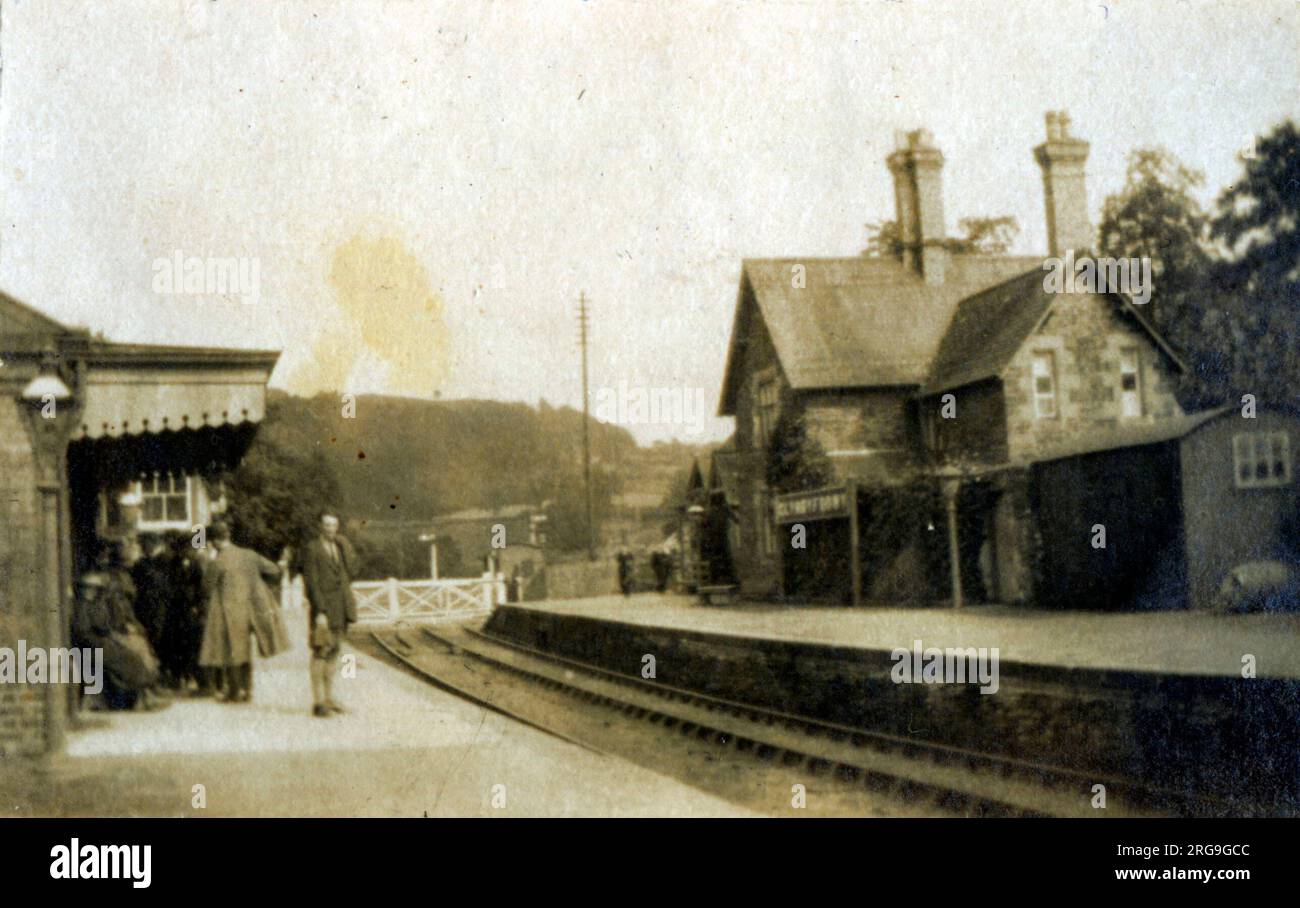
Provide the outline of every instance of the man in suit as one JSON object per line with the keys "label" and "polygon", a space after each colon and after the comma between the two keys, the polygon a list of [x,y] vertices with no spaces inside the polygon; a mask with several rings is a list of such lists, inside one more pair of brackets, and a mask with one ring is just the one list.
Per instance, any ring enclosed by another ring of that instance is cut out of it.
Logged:
{"label": "man in suit", "polygon": [[308,603],[312,652],[310,667],[314,717],[324,717],[345,711],[332,697],[333,682],[337,674],[341,645],[349,624],[356,621],[356,608],[351,585],[356,569],[356,554],[348,540],[339,534],[339,519],[332,511],[321,512],[319,535],[304,546],[302,554],[302,574]]}
{"label": "man in suit", "polygon": [[621,592],[625,597],[629,596],[633,586],[634,559],[632,553],[624,548],[617,555],[618,577]]}
{"label": "man in suit", "polygon": [[281,648],[273,624],[273,610],[277,607],[265,583],[278,581],[281,571],[277,565],[254,551],[233,544],[229,527],[223,522],[215,522],[210,529],[207,536],[216,553],[204,566],[204,582],[208,603],[208,613],[198,662],[206,668],[223,670],[225,677],[225,701],[245,704],[251,700],[252,675],[251,666],[251,637],[256,636],[260,652],[265,656],[273,655]]}
{"label": "man in suit", "polygon": [[173,597],[171,553],[162,536],[148,534],[140,537],[139,542],[144,554],[131,567],[130,574],[136,590],[134,609],[136,617],[145,630],[151,646],[161,663],[165,681],[170,685],[176,681],[171,670],[173,661],[167,646],[166,626],[171,617],[170,613]]}
{"label": "man in suit", "polygon": [[211,684],[210,673],[200,668],[199,657],[203,637],[207,604],[204,587],[204,556],[193,547],[191,537],[178,533],[172,539],[171,584],[172,598],[163,631],[164,647],[160,656],[164,661],[164,665],[181,690],[186,690],[191,683],[200,696],[210,692]]}
{"label": "man in suit", "polygon": [[672,561],[668,553],[660,549],[656,549],[651,556],[651,565],[655,578],[655,588],[657,592],[662,593],[666,592],[672,569]]}

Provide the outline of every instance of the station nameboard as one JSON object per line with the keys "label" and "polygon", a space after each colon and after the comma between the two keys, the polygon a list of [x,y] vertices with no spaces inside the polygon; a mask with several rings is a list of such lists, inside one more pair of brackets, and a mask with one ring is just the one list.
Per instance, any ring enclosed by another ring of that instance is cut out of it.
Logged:
{"label": "station nameboard", "polygon": [[774,507],[777,523],[785,523],[842,518],[849,516],[848,506],[850,498],[848,488],[840,486],[782,495],[776,499]]}

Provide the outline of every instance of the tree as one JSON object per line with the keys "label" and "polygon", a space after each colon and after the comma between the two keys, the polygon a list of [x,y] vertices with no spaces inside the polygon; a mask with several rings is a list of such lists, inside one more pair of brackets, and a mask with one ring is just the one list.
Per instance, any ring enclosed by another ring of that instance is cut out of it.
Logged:
{"label": "tree", "polygon": [[1293,401],[1300,392],[1300,330],[1297,326],[1297,302],[1300,298],[1300,134],[1294,122],[1286,121],[1258,140],[1253,154],[1243,158],[1244,175],[1219,195],[1210,228],[1211,236],[1223,251],[1212,268],[1209,309],[1201,331],[1217,330],[1229,341],[1213,351],[1225,362],[1224,386],[1229,394],[1253,393],[1277,401]]}
{"label": "tree", "polygon": [[[963,236],[946,239],[944,245],[953,254],[1004,254],[1011,247],[1020,230],[1018,223],[1012,216],[962,218],[959,224]],[[902,257],[903,244],[896,220],[886,220],[867,224],[867,244],[862,255],[878,257]]]}
{"label": "tree", "polygon": [[228,513],[235,541],[275,559],[286,546],[299,547],[302,540],[315,531],[320,509],[338,501],[340,494],[338,482],[323,455],[317,450],[304,457],[278,445],[265,434],[259,434],[237,469],[225,477],[229,504]]}
{"label": "tree", "polygon": [[1185,166],[1168,151],[1158,148],[1139,148],[1129,153],[1124,189],[1106,198],[1098,231],[1098,252],[1103,256],[1118,258],[1150,258],[1152,265],[1152,297],[1147,311],[1155,324],[1178,340],[1189,340],[1194,327],[1197,292],[1203,286],[1210,258],[1205,246],[1207,217],[1192,191],[1204,184],[1204,174]]}
{"label": "tree", "polygon": [[947,244],[950,251],[959,254],[1006,254],[1021,230],[1017,221],[1013,216],[962,218],[958,224],[964,235],[960,238],[950,239]]}
{"label": "tree", "polygon": [[1243,158],[1245,175],[1221,193],[1216,202],[1216,214],[1211,223],[1211,235],[1229,250],[1218,275],[1221,282],[1242,288],[1247,292],[1272,294],[1279,289],[1294,292],[1300,273],[1300,132],[1294,122],[1286,121],[1258,141],[1252,155]]}
{"label": "tree", "polygon": [[360,565],[358,573],[354,580],[383,580],[391,577],[404,578],[407,573],[407,559],[399,544],[395,544],[392,539],[362,530],[351,534],[349,538],[354,545]]}
{"label": "tree", "polygon": [[820,443],[809,435],[802,415],[788,408],[778,420],[768,444],[765,469],[766,486],[780,494],[818,488],[831,484],[835,478],[834,470]]}
{"label": "tree", "polygon": [[[585,551],[587,547],[587,520],[583,477],[579,468],[570,468],[556,474],[550,487],[549,499],[550,503],[547,509],[547,546],[557,552]],[[610,470],[593,464],[592,475],[592,533],[595,545],[599,547],[601,540],[600,528],[611,511],[612,499],[618,488],[617,478]]]}
{"label": "tree", "polygon": [[887,257],[900,258],[903,251],[902,239],[899,231],[897,222],[893,220],[884,220],[870,223],[866,225],[867,235],[867,244],[861,255],[885,258]]}
{"label": "tree", "polygon": [[462,551],[456,539],[450,536],[439,537],[438,546],[438,556],[439,576],[449,578],[478,576],[481,571],[481,565],[467,565]]}
{"label": "tree", "polygon": [[1139,149],[1130,154],[1125,189],[1106,200],[1099,230],[1099,252],[1113,257],[1151,257],[1153,264],[1153,319],[1170,341],[1186,355],[1192,372],[1180,390],[1184,404],[1194,408],[1236,399],[1247,392],[1276,401],[1290,401],[1300,390],[1300,338],[1297,334],[1295,307],[1300,294],[1300,137],[1294,123],[1287,121],[1259,140],[1253,153],[1243,161],[1246,173],[1218,196],[1213,215],[1207,215],[1191,193],[1204,182],[1201,173],[1188,169],[1163,149]]}

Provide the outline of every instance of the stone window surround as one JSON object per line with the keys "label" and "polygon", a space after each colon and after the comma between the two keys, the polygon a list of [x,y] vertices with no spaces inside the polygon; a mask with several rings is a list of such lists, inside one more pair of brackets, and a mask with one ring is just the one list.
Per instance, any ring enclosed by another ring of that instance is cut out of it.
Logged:
{"label": "stone window surround", "polygon": [[[1055,349],[1037,348],[1032,351],[1030,359],[1030,373],[1031,391],[1035,420],[1051,419],[1059,419],[1061,411],[1058,353]],[[1038,381],[1045,376],[1050,382],[1050,391],[1044,392],[1039,390]],[[1046,375],[1040,374],[1039,364],[1046,362]],[[1044,405],[1044,401],[1050,401],[1050,412]]]}
{"label": "stone window surround", "polygon": [[[1134,344],[1122,346],[1119,350],[1120,381],[1119,387],[1120,419],[1140,418],[1146,414],[1145,385],[1143,378],[1143,360],[1140,347]],[[1136,413],[1125,413],[1125,402],[1129,393],[1132,393],[1136,406]],[[1125,379],[1131,375],[1134,380],[1134,387],[1131,392],[1124,387]],[[1130,354],[1132,358],[1132,371],[1126,367]]]}
{"label": "stone window surround", "polygon": [[[1092,387],[1077,370],[1073,350],[1065,337],[1058,334],[1039,334],[1019,355],[1030,354],[1022,361],[1025,378],[1022,385],[1029,393],[1032,422],[1050,424],[1053,419],[1070,423],[1081,415],[1075,412],[1074,394]],[[1144,345],[1134,336],[1111,333],[1106,337],[1102,353],[1114,371],[1103,371],[1105,386],[1110,390],[1113,410],[1109,418],[1147,422],[1158,418],[1152,403],[1152,390],[1159,387],[1160,376],[1157,358],[1144,354]],[[1053,357],[1056,417],[1037,417],[1032,359],[1038,353],[1051,353]],[[1122,380],[1120,373],[1123,350],[1138,349],[1138,385],[1140,396],[1141,412],[1139,416],[1122,417]]]}

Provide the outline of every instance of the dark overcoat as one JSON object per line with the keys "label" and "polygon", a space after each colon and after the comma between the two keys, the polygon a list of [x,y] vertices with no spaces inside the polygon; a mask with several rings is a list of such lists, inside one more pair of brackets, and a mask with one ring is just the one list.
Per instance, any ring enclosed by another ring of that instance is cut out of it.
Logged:
{"label": "dark overcoat", "polygon": [[256,636],[260,652],[265,655],[275,654],[281,648],[273,623],[274,609],[278,607],[265,583],[278,580],[281,572],[277,565],[252,550],[231,544],[219,550],[216,559],[206,563],[204,581],[208,602],[207,618],[199,656],[200,665],[212,667],[229,667],[251,662],[250,634]]}
{"label": "dark overcoat", "polygon": [[152,555],[140,559],[132,568],[130,573],[136,589],[134,608],[135,615],[144,628],[155,651],[162,652],[167,620],[171,619],[172,603],[174,596],[171,559],[169,555]]}

